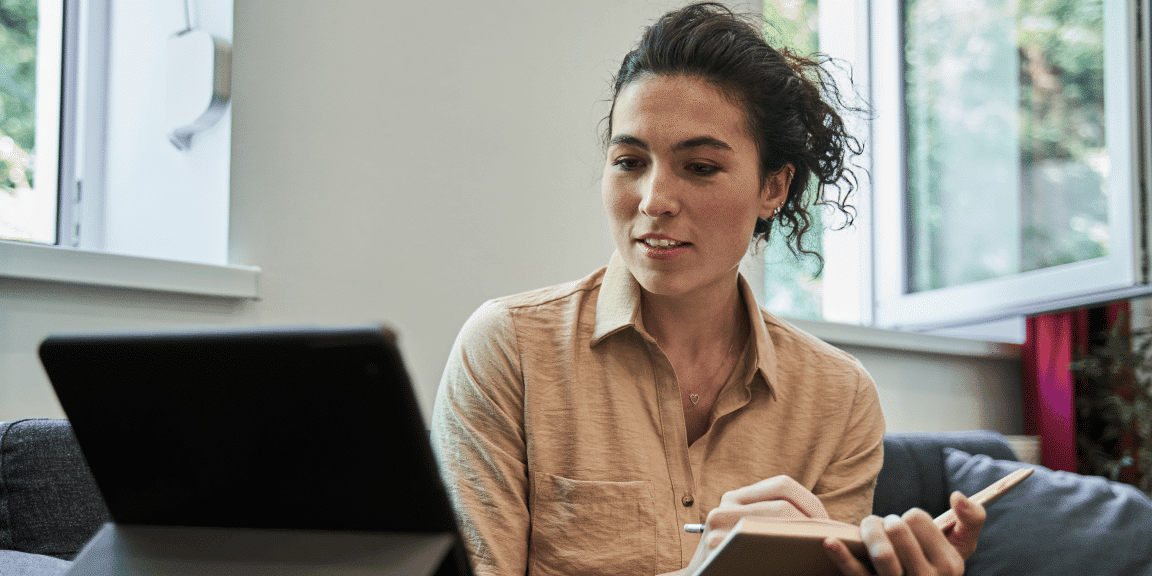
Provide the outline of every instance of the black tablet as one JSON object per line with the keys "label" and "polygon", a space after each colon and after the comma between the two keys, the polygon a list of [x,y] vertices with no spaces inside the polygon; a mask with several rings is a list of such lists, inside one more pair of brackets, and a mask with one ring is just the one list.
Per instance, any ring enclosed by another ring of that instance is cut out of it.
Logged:
{"label": "black tablet", "polygon": [[116,524],[378,532],[456,532],[454,517],[436,467],[419,407],[392,332],[382,327],[290,327],[148,333],[51,336],[42,343],[39,355]]}

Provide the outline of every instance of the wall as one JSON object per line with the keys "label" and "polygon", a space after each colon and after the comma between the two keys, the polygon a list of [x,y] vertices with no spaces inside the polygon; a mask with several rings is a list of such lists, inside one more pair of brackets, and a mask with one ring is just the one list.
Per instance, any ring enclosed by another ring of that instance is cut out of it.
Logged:
{"label": "wall", "polygon": [[860,360],[877,383],[888,431],[931,431],[977,429],[989,429],[1015,435],[1024,434],[1021,389],[1021,366],[1019,357],[992,356],[978,357],[843,345],[839,346]]}
{"label": "wall", "polygon": [[[235,0],[230,262],[261,266],[261,301],[236,301],[6,279],[0,279],[0,419],[61,414],[34,354],[42,336],[56,332],[220,324],[387,322],[395,326],[423,403],[430,407],[446,355],[461,324],[485,299],[577,278],[605,264],[612,249],[598,192],[602,158],[597,136],[612,73],[645,24],[676,2],[647,0],[434,2]],[[891,417],[911,392],[975,387],[987,376],[1018,388],[1018,375],[980,359],[924,365],[913,354],[874,372]],[[997,395],[980,411],[942,406],[951,428],[996,426],[1013,433],[1019,408]],[[912,418],[891,428],[932,427],[932,423]]]}

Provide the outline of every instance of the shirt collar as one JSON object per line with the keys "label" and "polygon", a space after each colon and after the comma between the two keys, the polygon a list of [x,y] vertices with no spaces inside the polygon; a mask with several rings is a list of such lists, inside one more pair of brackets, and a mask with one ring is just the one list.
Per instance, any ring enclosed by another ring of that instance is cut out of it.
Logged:
{"label": "shirt collar", "polygon": [[[595,328],[590,345],[594,347],[608,337],[627,328],[640,329],[640,286],[627,268],[619,252],[614,252],[607,267],[601,285],[596,306]],[[780,399],[779,392],[774,384],[777,378],[777,361],[774,347],[766,324],[773,320],[759,308],[749,284],[741,273],[738,277],[738,286],[747,308],[754,342],[755,370],[759,372],[775,398]]]}
{"label": "shirt collar", "polygon": [[755,299],[752,289],[742,274],[738,278],[739,287],[748,311],[753,338],[755,359],[756,365],[755,370],[759,372],[775,400],[781,400],[780,391],[777,380],[777,357],[774,344],[768,331],[767,324],[774,321],[767,312],[761,310]]}
{"label": "shirt collar", "polygon": [[635,327],[639,324],[640,304],[640,288],[638,283],[627,269],[618,251],[613,253],[602,280],[596,307],[595,330],[590,344],[595,347],[606,337],[628,327]]}

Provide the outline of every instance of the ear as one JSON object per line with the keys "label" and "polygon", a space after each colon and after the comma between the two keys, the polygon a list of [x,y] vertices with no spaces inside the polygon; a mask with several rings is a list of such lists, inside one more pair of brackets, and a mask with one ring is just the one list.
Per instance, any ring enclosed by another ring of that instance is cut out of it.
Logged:
{"label": "ear", "polygon": [[775,212],[786,200],[795,169],[793,165],[789,162],[766,178],[761,193],[761,204],[759,218],[771,218]]}

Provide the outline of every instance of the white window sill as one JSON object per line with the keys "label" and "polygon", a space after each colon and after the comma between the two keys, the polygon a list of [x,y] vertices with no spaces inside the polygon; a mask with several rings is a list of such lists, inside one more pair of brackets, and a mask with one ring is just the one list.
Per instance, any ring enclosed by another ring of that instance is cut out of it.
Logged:
{"label": "white window sill", "polygon": [[784,319],[805,331],[831,344],[948,355],[1015,360],[1020,358],[1021,345],[924,334],[855,325],[795,319]]}
{"label": "white window sill", "polygon": [[101,286],[240,299],[259,299],[259,268],[233,265],[224,266],[76,250],[51,246],[0,241],[0,277]]}

